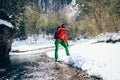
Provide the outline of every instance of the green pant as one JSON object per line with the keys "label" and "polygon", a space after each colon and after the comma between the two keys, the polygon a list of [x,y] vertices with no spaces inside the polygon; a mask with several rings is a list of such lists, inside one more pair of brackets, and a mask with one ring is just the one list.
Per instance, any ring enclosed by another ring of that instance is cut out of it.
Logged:
{"label": "green pant", "polygon": [[59,44],[60,44],[65,48],[66,54],[67,56],[71,55],[69,54],[69,50],[68,47],[65,41],[63,40],[59,40],[58,38],[55,42],[55,58],[57,61],[58,57],[58,52]]}

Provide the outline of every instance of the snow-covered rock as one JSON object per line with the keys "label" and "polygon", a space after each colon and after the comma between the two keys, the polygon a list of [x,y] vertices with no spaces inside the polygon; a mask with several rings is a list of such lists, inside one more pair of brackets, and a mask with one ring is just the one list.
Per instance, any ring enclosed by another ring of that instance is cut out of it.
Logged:
{"label": "snow-covered rock", "polygon": [[4,25],[10,28],[14,28],[14,26],[9,22],[5,20],[1,19],[0,20],[0,25]]}
{"label": "snow-covered rock", "polygon": [[120,42],[120,31],[119,31],[115,33],[109,33],[105,32],[107,33],[102,33],[99,35],[94,38],[97,39],[97,42],[106,42],[107,43],[112,42],[113,43]]}

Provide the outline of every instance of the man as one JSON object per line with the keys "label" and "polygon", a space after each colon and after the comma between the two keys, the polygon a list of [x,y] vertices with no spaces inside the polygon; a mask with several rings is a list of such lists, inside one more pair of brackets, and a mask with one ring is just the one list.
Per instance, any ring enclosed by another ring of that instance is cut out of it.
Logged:
{"label": "man", "polygon": [[60,44],[65,48],[66,54],[67,56],[71,55],[69,54],[68,43],[67,34],[65,24],[62,24],[61,27],[57,28],[56,34],[55,32],[56,37],[55,40],[56,38],[55,43],[55,61],[57,61],[58,57],[58,49]]}

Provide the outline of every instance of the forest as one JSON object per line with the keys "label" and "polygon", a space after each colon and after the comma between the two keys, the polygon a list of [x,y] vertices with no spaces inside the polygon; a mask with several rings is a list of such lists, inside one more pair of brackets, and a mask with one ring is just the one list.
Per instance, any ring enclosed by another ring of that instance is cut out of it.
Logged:
{"label": "forest", "polygon": [[118,0],[76,0],[76,3],[71,7],[77,7],[78,13],[74,15],[76,16],[74,18],[70,19],[65,15],[70,13],[66,13],[65,6],[70,5],[72,0],[56,0],[58,1],[51,0],[51,2],[46,0],[41,0],[41,3],[40,0],[8,0],[0,0],[0,10],[2,10],[7,13],[8,16],[12,18],[10,19],[15,22],[16,28],[18,29],[18,33],[16,37],[20,38],[22,41],[22,39],[26,39],[29,36],[34,35],[32,34],[38,35],[43,33],[48,35],[49,34],[55,35],[54,34],[55,30],[57,26],[63,24],[61,23],[66,23],[69,30],[68,35],[69,35],[69,39],[74,39],[79,36],[81,35],[85,38],[93,37],[101,33],[106,32],[115,32],[119,30],[120,28],[120,1]]}

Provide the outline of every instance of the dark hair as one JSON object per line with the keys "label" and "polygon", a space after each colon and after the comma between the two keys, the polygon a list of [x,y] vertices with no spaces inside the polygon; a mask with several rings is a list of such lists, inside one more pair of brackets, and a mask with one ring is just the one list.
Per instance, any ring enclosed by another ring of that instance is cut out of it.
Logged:
{"label": "dark hair", "polygon": [[62,28],[66,28],[64,27],[67,25],[63,24],[61,26]]}

